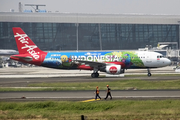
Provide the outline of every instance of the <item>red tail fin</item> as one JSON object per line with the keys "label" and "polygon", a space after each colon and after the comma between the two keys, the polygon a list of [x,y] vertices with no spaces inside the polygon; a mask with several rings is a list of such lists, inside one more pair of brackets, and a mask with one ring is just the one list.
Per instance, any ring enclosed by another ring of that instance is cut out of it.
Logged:
{"label": "red tail fin", "polygon": [[16,42],[18,48],[19,54],[31,54],[36,60],[36,57],[39,57],[38,53],[39,54],[40,52],[44,52],[40,50],[28,36],[22,29],[18,27],[14,27],[13,29],[12,27],[14,34],[14,35]]}
{"label": "red tail fin", "polygon": [[17,45],[19,53],[20,54],[27,54],[27,53],[31,54],[39,52],[42,52],[35,44],[28,36],[22,29],[18,27],[14,27],[13,29],[14,35]]}

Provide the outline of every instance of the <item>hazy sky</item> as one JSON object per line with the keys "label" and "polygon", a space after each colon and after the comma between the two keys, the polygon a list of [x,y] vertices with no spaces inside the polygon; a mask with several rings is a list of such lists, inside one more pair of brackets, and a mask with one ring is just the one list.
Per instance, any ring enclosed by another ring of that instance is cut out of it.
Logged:
{"label": "hazy sky", "polygon": [[[8,11],[9,13],[10,9],[14,9],[16,13],[17,11],[18,13],[18,4],[20,1],[23,5],[26,4],[44,4],[47,6],[45,7],[38,7],[41,9],[46,9],[47,11],[51,11],[53,12],[58,11],[62,13],[68,12],[71,13],[104,13],[104,14],[108,13],[112,14],[113,13],[133,13],[152,14],[180,14],[180,0],[0,0],[0,12]],[[33,9],[30,7],[24,6],[23,9]]]}

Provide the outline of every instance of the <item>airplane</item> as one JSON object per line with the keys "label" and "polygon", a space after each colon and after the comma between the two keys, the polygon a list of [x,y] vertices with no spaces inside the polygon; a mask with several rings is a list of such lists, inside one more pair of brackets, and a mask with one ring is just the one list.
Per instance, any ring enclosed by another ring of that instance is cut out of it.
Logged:
{"label": "airplane", "polygon": [[146,51],[107,51],[77,52],[45,52],[39,49],[35,44],[21,28],[17,27],[12,27],[17,46],[19,53],[20,54],[10,56],[10,59],[22,62],[50,68],[61,69],[72,69],[89,70],[93,70],[93,73],[91,75],[92,78],[100,77],[98,71],[105,72],[108,74],[114,75],[118,75],[124,73],[126,68],[127,69],[141,69],[143,68],[148,70],[148,76],[151,76],[150,68],[155,68],[167,66],[171,64],[171,61],[167,58],[166,58],[161,54],[156,52]]}

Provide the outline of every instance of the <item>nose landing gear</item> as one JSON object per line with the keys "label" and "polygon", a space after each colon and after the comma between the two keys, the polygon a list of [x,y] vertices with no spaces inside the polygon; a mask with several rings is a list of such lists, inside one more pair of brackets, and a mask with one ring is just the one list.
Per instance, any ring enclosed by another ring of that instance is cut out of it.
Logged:
{"label": "nose landing gear", "polygon": [[151,73],[149,68],[147,69],[148,73],[147,76],[150,77],[151,77]]}

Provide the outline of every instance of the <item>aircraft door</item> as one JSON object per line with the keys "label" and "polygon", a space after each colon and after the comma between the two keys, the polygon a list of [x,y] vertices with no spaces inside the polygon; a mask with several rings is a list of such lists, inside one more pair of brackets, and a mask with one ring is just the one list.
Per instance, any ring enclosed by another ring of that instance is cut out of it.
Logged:
{"label": "aircraft door", "polygon": [[152,58],[150,53],[147,53],[145,56],[145,62],[147,67],[151,67],[152,63]]}

